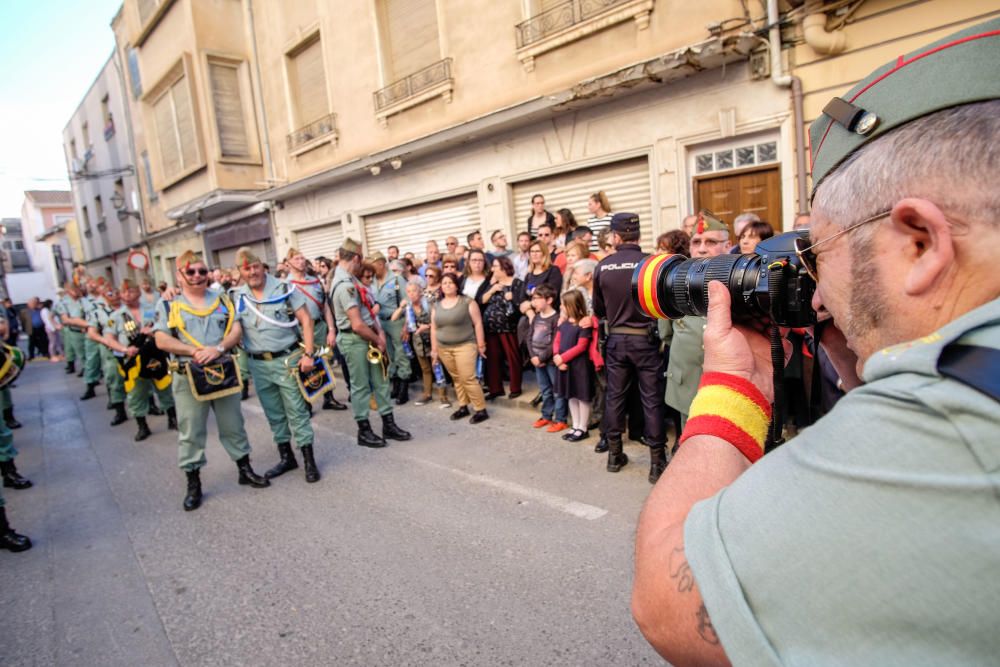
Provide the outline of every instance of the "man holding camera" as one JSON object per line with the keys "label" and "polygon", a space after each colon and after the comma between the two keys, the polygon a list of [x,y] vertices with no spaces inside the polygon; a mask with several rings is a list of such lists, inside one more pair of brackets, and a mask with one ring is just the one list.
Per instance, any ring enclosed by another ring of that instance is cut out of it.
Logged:
{"label": "man holding camera", "polygon": [[632,276],[635,269],[647,256],[639,247],[640,231],[639,217],[632,213],[618,213],[611,217],[610,229],[616,252],[600,261],[595,270],[593,297],[593,309],[597,318],[607,318],[608,335],[605,350],[607,381],[604,422],[608,448],[607,472],[617,472],[629,462],[623,451],[623,435],[627,408],[626,398],[633,383],[637,381],[645,418],[644,427],[645,443],[649,446],[651,459],[649,482],[655,484],[667,465],[663,414],[661,360],[655,327],[631,299]]}
{"label": "man holding camera", "polygon": [[730,292],[718,282],[711,283],[704,374],[674,463],[646,502],[637,535],[633,614],[646,637],[672,664],[835,664],[978,665],[995,663],[1000,650],[1000,576],[998,475],[1000,464],[1000,283],[994,251],[1000,244],[1000,76],[1000,19],[993,19],[890,62],[826,106],[811,128],[814,187],[810,242],[796,246],[804,268],[818,283],[811,305],[821,319],[834,319],[822,341],[849,392],[824,418],[761,460],[773,393],[768,341],[750,329],[732,325]]}

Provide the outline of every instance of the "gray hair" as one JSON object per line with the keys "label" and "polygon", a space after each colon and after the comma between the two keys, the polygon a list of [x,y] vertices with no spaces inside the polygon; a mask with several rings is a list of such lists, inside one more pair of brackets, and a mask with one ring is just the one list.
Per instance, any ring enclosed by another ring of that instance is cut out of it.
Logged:
{"label": "gray hair", "polygon": [[573,264],[573,271],[583,274],[589,273],[593,274],[598,262],[592,259],[581,259]]}
{"label": "gray hair", "polygon": [[[905,197],[921,197],[932,201],[945,212],[954,216],[959,224],[981,223],[996,224],[1000,214],[1000,158],[1000,100],[991,100],[942,110],[925,116],[893,130],[852,154],[816,188],[813,205],[834,224],[844,227],[890,208]],[[868,226],[855,233],[855,245],[872,237],[875,228]]]}
{"label": "gray hair", "polygon": [[759,222],[761,221],[760,217],[756,214],[752,212],[745,212],[738,215],[734,220],[734,227],[743,224],[743,225],[748,224],[754,222]]}

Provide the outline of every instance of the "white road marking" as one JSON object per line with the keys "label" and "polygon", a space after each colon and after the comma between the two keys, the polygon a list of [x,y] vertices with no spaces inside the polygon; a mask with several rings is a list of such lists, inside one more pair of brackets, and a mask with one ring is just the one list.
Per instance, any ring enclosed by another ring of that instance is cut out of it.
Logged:
{"label": "white road marking", "polygon": [[510,494],[532,499],[552,508],[586,520],[596,520],[606,515],[609,511],[599,507],[576,501],[537,489],[526,487],[516,483],[492,477],[482,474],[474,474],[414,457],[407,457],[416,462],[448,472],[472,482],[499,489]]}

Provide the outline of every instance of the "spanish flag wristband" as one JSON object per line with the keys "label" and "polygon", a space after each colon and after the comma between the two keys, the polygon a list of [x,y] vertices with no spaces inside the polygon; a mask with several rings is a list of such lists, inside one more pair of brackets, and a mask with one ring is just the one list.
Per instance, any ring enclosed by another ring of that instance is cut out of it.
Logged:
{"label": "spanish flag wristband", "polygon": [[697,435],[710,435],[718,437],[730,443],[753,463],[762,457],[771,417],[771,406],[757,387],[744,378],[724,373],[710,372],[703,375],[684,430],[680,442]]}

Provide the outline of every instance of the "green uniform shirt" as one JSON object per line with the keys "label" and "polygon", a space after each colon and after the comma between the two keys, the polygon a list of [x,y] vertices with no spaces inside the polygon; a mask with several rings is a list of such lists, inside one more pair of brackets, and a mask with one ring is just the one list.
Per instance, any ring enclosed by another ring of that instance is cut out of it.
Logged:
{"label": "green uniform shirt", "polygon": [[323,308],[326,296],[324,288],[321,281],[307,276],[305,280],[301,281],[294,280],[290,277],[284,281],[289,287],[294,289],[298,294],[302,296],[310,318],[315,321],[324,319]]}
{"label": "green uniform shirt", "polygon": [[922,339],[881,350],[866,361],[863,374],[866,384],[848,393],[829,414],[762,459],[720,493],[695,505],[684,523],[685,552],[720,641],[735,665],[995,665],[1000,654],[1000,500],[1000,403],[969,386],[938,374],[937,361],[944,347],[956,341],[1000,350],[1000,299],[995,299]]}
{"label": "green uniform shirt", "polygon": [[87,321],[89,326],[92,323],[99,301],[104,301],[98,297],[93,297],[86,295],[81,298],[81,314],[83,319]]}
{"label": "green uniform shirt", "polygon": [[108,327],[111,316],[115,311],[103,298],[95,303],[92,309],[90,318],[88,321],[90,325],[96,329],[99,336],[103,336]]}
{"label": "green uniform shirt", "polygon": [[380,305],[379,318],[389,320],[393,312],[402,304],[407,303],[405,288],[405,281],[399,276],[388,269],[386,275],[381,282],[376,275],[372,285],[375,301]]}
{"label": "green uniform shirt", "polygon": [[74,299],[69,297],[65,297],[63,303],[66,310],[66,314],[70,317],[84,319],[84,303],[82,298]]}
{"label": "green uniform shirt", "polygon": [[704,360],[704,332],[707,322],[706,317],[688,316],[671,322],[672,333],[670,339],[670,351],[665,398],[666,403],[683,414],[688,414],[700,382]]}
{"label": "green uniform shirt", "polygon": [[169,303],[165,306],[162,299],[156,305],[154,331],[162,331],[186,344],[193,345],[199,344],[203,347],[214,347],[220,344],[224,338],[229,317],[229,312],[220,290],[205,289],[204,306],[196,307],[181,294],[177,295],[174,300],[197,311],[203,311],[215,304],[214,310],[204,316],[199,316],[181,309],[179,311],[181,322],[188,335],[195,339],[197,344],[179,331],[175,334],[169,325]]}
{"label": "green uniform shirt", "polygon": [[338,266],[335,271],[331,289],[331,300],[334,313],[336,327],[340,331],[351,331],[350,321],[347,314],[350,308],[359,308],[360,315],[363,322],[371,327],[375,326],[373,317],[369,309],[362,304],[358,285],[350,273]]}
{"label": "green uniform shirt", "polygon": [[297,322],[294,312],[305,306],[306,297],[289,285],[267,274],[265,278],[262,301],[287,295],[287,298],[276,303],[248,304],[243,298],[257,299],[248,285],[244,284],[233,291],[234,304],[237,310],[237,317],[242,326],[243,334],[242,342],[245,349],[250,353],[277,352],[287,349],[300,340],[299,326],[284,327],[269,323],[250,308],[251,305],[266,317],[281,323]]}

